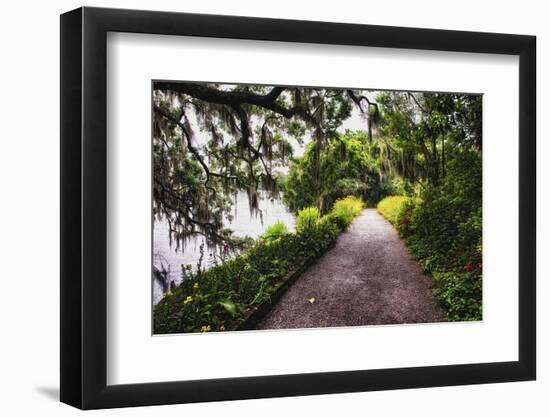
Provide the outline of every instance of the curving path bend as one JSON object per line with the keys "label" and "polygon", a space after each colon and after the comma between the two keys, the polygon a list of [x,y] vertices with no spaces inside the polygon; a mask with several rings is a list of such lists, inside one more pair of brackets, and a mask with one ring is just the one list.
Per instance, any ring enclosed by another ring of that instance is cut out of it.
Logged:
{"label": "curving path bend", "polygon": [[437,322],[444,321],[444,315],[432,295],[433,280],[421,272],[420,266],[408,251],[392,225],[379,214],[376,209],[366,209],[354,220],[349,229],[339,237],[334,247],[326,253],[305,272],[285,293],[264,319],[258,324],[257,329],[282,329],[408,323]]}

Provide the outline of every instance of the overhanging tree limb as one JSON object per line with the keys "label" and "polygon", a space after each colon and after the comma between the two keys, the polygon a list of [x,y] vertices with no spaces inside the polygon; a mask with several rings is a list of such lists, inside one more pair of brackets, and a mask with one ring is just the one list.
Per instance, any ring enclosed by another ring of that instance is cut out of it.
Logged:
{"label": "overhanging tree limb", "polygon": [[253,105],[267,109],[279,114],[289,119],[295,116],[299,116],[310,123],[315,122],[301,101],[291,107],[286,107],[277,101],[280,96],[288,88],[284,87],[273,87],[270,92],[264,95],[257,94],[252,92],[237,90],[226,91],[217,89],[204,84],[192,83],[166,82],[155,82],[154,90],[169,91],[177,93],[185,94],[197,99],[216,104],[225,105],[235,109],[243,105]]}
{"label": "overhanging tree limb", "polygon": [[[215,172],[211,172],[208,166],[204,161],[198,150],[193,145],[191,136],[186,127],[186,126],[167,112],[157,106],[154,106],[154,111],[167,119],[178,126],[182,131],[182,135],[185,137],[188,150],[191,152],[197,161],[202,167],[204,171],[207,178],[204,184],[207,187],[210,177],[217,177],[230,180],[234,180],[238,181],[240,179],[236,176],[233,176]],[[184,113],[182,113],[183,118]]]}

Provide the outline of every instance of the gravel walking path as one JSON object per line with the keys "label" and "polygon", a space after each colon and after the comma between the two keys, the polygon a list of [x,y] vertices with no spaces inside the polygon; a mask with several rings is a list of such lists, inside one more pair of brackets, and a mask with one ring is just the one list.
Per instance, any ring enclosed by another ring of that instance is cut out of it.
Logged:
{"label": "gravel walking path", "polygon": [[362,325],[433,322],[445,321],[443,313],[436,303],[432,294],[433,280],[422,273],[420,266],[407,250],[403,241],[399,239],[396,230],[374,209],[365,209],[354,221],[348,230],[339,237],[334,247],[326,253],[305,272],[286,292],[270,312],[258,325],[256,329],[270,329],[332,327]]}

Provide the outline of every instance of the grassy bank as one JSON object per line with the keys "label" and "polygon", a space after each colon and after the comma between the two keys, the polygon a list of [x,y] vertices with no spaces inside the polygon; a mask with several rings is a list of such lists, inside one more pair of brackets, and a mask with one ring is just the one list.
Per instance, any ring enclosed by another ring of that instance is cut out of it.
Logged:
{"label": "grassy bank", "polygon": [[336,202],[328,214],[321,216],[317,208],[311,207],[305,208],[298,213],[295,233],[290,233],[282,223],[277,223],[269,228],[250,248],[234,259],[223,262],[206,271],[193,275],[164,297],[154,308],[154,334],[173,333],[222,331],[231,329],[242,322],[251,309],[269,301],[284,278],[309,259],[320,255],[334,243],[340,233],[344,231],[361,211],[363,207],[362,201],[355,197],[347,197]]}

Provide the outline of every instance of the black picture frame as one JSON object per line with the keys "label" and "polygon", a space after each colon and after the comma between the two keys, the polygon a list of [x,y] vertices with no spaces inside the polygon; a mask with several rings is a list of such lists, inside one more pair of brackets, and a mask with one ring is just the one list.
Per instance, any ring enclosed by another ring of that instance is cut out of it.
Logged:
{"label": "black picture frame", "polygon": [[[61,15],[61,371],[61,401],[82,409],[121,407],[335,393],[533,380],[536,376],[536,121],[536,38],[531,36],[289,20],[95,8],[84,7]],[[107,370],[106,253],[107,236],[106,47],[107,32],[121,32],[327,44],[516,55],[519,59],[519,361],[505,362],[265,376],[107,386]]]}

